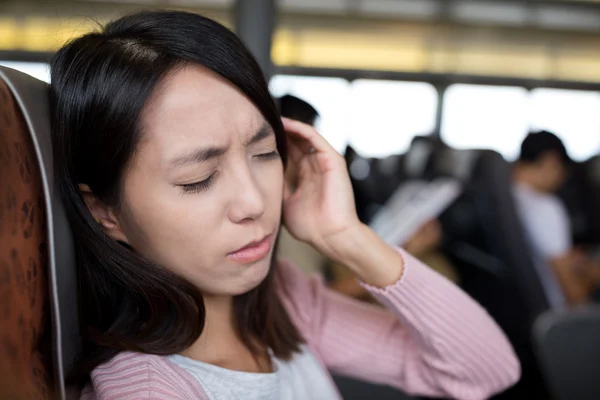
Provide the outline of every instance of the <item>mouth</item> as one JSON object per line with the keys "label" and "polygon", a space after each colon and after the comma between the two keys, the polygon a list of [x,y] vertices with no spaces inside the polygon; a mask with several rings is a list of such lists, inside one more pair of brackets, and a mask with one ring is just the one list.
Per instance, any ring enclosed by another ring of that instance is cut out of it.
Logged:
{"label": "mouth", "polygon": [[269,253],[271,249],[272,245],[272,239],[273,235],[270,234],[257,241],[254,241],[249,243],[243,247],[235,251],[228,254],[227,257],[241,264],[248,264],[256,262],[266,257]]}

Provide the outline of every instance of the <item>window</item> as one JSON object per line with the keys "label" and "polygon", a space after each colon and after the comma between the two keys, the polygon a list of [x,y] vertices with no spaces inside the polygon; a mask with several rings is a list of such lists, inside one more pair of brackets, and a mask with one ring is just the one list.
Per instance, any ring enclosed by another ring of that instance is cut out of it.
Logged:
{"label": "window", "polygon": [[350,122],[348,127],[349,141],[353,148],[363,156],[383,158],[393,154],[399,154],[405,152],[409,147],[414,136],[431,134],[435,128],[435,123],[438,100],[437,92],[433,86],[427,83],[360,79],[352,82],[350,89],[348,121]]}
{"label": "window", "polygon": [[530,123],[532,128],[537,130],[544,129],[554,133],[562,139],[571,157],[576,160],[582,161],[600,153],[600,93],[595,92],[542,88],[531,90],[531,108]]}
{"label": "window", "polygon": [[438,99],[437,93],[432,85],[425,83],[359,79],[350,83],[344,79],[336,78],[277,75],[273,77],[270,83],[270,92],[277,97],[287,94],[291,94],[303,99],[315,107],[321,116],[317,128],[336,150],[343,154],[347,145],[351,144],[355,150],[365,157],[384,157],[406,151],[413,137],[419,134],[429,134],[435,129],[435,118]]}
{"label": "window", "polygon": [[446,89],[441,131],[442,137],[447,144],[453,147],[461,149],[469,148],[492,149],[497,151],[508,159],[513,160],[518,157],[520,145],[528,130],[528,93],[526,89],[519,87],[488,86],[482,85],[455,84]]}
{"label": "window", "polygon": [[32,76],[40,80],[50,83],[50,72],[49,65],[45,63],[31,62],[0,61],[0,65],[15,69]]}
{"label": "window", "polygon": [[269,85],[272,96],[279,97],[289,93],[310,103],[320,114],[316,127],[335,149],[341,153],[345,150],[348,141],[346,119],[348,109],[347,105],[349,84],[345,79],[338,78],[315,77],[284,75],[274,75]]}

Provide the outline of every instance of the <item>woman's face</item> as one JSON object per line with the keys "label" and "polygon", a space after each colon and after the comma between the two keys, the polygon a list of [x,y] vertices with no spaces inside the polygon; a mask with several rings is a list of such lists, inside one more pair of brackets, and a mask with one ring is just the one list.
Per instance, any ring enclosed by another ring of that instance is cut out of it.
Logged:
{"label": "woman's face", "polygon": [[267,276],[280,223],[283,189],[283,164],[278,154],[273,130],[250,100],[231,84],[201,66],[188,65],[167,77],[154,93],[142,115],[142,138],[123,181],[122,203],[117,216],[119,228],[129,244],[140,254],[192,282],[206,295],[235,295],[245,293],[258,285]]}

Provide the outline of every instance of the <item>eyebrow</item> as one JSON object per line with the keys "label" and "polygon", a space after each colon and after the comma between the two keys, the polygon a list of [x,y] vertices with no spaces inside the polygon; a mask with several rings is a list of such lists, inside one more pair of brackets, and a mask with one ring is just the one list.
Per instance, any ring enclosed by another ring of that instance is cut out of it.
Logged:
{"label": "eyebrow", "polygon": [[[197,150],[183,156],[176,158],[168,164],[173,168],[191,164],[204,162],[217,157],[221,156],[227,152],[227,148],[223,147],[210,147]],[[269,124],[265,122],[259,130],[246,142],[246,146],[249,146],[258,143],[274,134]]]}
{"label": "eyebrow", "polygon": [[246,146],[252,145],[257,143],[269,137],[274,134],[270,126],[267,122],[264,122],[262,126],[246,144]]}

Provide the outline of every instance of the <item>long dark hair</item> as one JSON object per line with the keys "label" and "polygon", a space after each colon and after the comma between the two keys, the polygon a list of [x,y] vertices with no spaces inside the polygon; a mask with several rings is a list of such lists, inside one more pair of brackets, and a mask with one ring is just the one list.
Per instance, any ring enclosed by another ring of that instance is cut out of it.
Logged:
{"label": "long dark hair", "polygon": [[[173,70],[188,63],[196,63],[214,71],[240,89],[256,106],[275,131],[278,149],[285,163],[286,149],[283,127],[259,66],[235,34],[216,22],[196,14],[171,11],[135,13],[110,23],[101,32],[88,34],[73,41],[58,51],[51,64],[51,94],[52,134],[57,185],[73,229],[77,252],[80,325],[84,342],[78,373],[79,378],[123,350],[162,355],[179,353],[191,345],[203,331],[205,311],[202,295],[191,283],[142,257],[126,246],[111,239],[98,227],[78,191],[78,184],[87,184],[98,198],[109,205],[119,205],[123,175],[140,139],[140,114],[157,83]],[[241,339],[255,354],[268,346],[279,358],[289,358],[303,340],[276,294],[273,267],[267,277],[258,287],[234,299],[235,320]]]}

